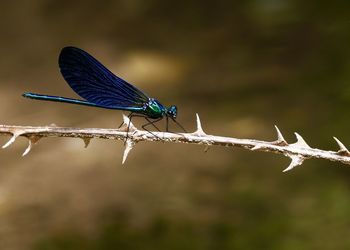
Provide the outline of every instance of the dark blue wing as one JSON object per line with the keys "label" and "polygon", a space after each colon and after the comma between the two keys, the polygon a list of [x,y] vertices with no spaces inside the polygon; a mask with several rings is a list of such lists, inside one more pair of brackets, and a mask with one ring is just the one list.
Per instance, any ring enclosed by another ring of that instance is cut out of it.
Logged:
{"label": "dark blue wing", "polygon": [[66,47],[62,49],[59,58],[59,67],[64,78],[73,90],[80,96],[89,102],[96,104],[100,106],[109,108],[118,107],[141,107],[150,100],[143,92],[115,75],[93,57],[86,52],[78,48],[72,47]]}

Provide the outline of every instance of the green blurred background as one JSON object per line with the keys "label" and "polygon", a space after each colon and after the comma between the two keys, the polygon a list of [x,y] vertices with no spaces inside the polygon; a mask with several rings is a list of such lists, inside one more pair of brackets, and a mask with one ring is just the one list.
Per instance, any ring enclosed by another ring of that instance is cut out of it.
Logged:
{"label": "green blurred background", "polygon": [[[257,0],[237,1],[191,1],[135,0],[101,1],[34,0],[30,1],[2,1],[0,5],[0,124],[25,125],[47,125],[114,128],[120,124],[122,112],[54,103],[43,103],[22,98],[21,94],[26,91],[71,97],[77,97],[60,75],[56,59],[63,46],[73,45],[85,49],[116,73],[167,105],[176,104],[179,109],[179,121],[189,130],[195,130],[195,112],[200,114],[204,129],[208,133],[233,137],[272,140],[276,138],[273,125],[277,124],[289,142],[295,141],[293,131],[299,132],[311,146],[336,151],[334,135],[350,146],[348,108],[350,101],[350,1]],[[285,174],[281,172],[290,162],[283,156],[237,149],[213,147],[205,154],[202,146],[158,143],[139,143],[129,156],[125,166],[121,165],[123,146],[121,142],[94,140],[86,150],[81,139],[42,139],[27,157],[20,156],[26,146],[26,139],[20,139],[8,149],[0,151],[0,249],[31,249],[35,250],[78,249],[272,249],[350,249],[350,167],[322,160],[308,160],[300,167]],[[0,143],[4,144],[8,138],[0,137]]]}

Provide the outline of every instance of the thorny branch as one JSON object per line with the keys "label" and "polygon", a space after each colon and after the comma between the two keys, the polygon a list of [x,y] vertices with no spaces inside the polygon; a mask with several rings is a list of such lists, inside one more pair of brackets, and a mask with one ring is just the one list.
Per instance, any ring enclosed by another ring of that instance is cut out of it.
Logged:
{"label": "thorny branch", "polygon": [[[297,141],[292,144],[287,143],[277,126],[275,126],[277,133],[277,140],[271,142],[251,139],[241,139],[211,135],[207,135],[203,130],[201,124],[198,114],[197,115],[197,130],[192,133],[177,133],[161,132],[138,130],[129,120],[129,118],[123,115],[124,125],[119,129],[112,129],[90,128],[85,129],[50,126],[41,127],[0,125],[0,135],[12,135],[11,139],[2,148],[7,148],[20,136],[27,137],[29,144],[22,156],[27,155],[35,144],[43,137],[66,137],[79,138],[83,139],[86,148],[92,138],[112,139],[125,141],[125,148],[122,163],[124,163],[129,153],[138,141],[158,141],[180,143],[204,144],[207,148],[212,145],[231,147],[239,147],[254,151],[261,151],[282,154],[290,158],[291,162],[287,168],[283,172],[289,171],[295,167],[301,165],[306,159],[317,158],[340,162],[346,164],[350,164],[350,152],[335,136],[334,138],[339,147],[339,151],[328,151],[315,148],[311,148],[299,134],[295,133]],[[129,132],[126,130],[129,125]]]}

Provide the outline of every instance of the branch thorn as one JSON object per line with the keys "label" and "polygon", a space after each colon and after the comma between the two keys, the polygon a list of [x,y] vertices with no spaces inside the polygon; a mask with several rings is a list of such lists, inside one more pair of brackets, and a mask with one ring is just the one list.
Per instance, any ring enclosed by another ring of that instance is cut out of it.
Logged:
{"label": "branch thorn", "polygon": [[87,148],[89,146],[91,139],[90,137],[84,137],[82,138],[84,142],[84,147]]}
{"label": "branch thorn", "polygon": [[204,152],[207,153],[211,145],[212,144],[208,143],[205,145]]}
{"label": "branch thorn", "polygon": [[197,130],[191,134],[199,136],[204,136],[207,134],[203,131],[200,119],[198,113],[196,113],[196,116]]}
{"label": "branch thorn", "polygon": [[277,140],[273,142],[274,145],[285,146],[289,145],[288,144],[286,140],[284,138],[282,134],[276,124],[275,127],[277,134]]}
{"label": "branch thorn", "polygon": [[337,143],[340,149],[338,150],[340,151],[337,151],[338,154],[343,155],[350,156],[350,152],[349,151],[341,141],[335,137],[333,137],[334,139]]}
{"label": "branch thorn", "polygon": [[27,155],[35,144],[43,137],[39,136],[31,136],[29,137],[28,138],[28,142],[29,142],[28,146],[22,155],[23,157]]}
{"label": "branch thorn", "polygon": [[14,143],[14,142],[17,138],[18,137],[21,135],[21,132],[15,131],[17,132],[13,132],[13,135],[7,143],[2,146],[3,149],[7,148],[9,146],[13,143]]}
{"label": "branch thorn", "polygon": [[122,130],[132,132],[136,130],[138,129],[134,126],[129,117],[124,114],[123,115],[123,123],[121,129],[124,129]]}
{"label": "branch thorn", "polygon": [[135,142],[129,138],[128,138],[125,143],[125,148],[122,161],[122,164],[124,164],[126,160],[129,153],[134,146],[135,144]]}
{"label": "branch thorn", "polygon": [[285,172],[292,170],[295,167],[301,165],[305,159],[306,158],[298,155],[286,155],[291,158],[291,162],[287,168],[282,171]]}
{"label": "branch thorn", "polygon": [[307,149],[311,148],[306,142],[303,138],[302,136],[295,132],[296,133],[294,133],[297,139],[297,142],[293,143],[292,145],[298,146],[302,148],[309,148]]}

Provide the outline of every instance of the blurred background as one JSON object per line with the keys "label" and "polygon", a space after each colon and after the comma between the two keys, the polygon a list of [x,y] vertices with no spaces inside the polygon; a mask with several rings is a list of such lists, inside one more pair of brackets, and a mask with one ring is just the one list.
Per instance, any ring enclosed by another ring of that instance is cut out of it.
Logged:
{"label": "blurred background", "polygon": [[[350,102],[350,3],[346,1],[257,0],[237,1],[187,1],[138,0],[98,1],[37,0],[33,1],[2,1],[0,5],[0,124],[17,125],[48,125],[54,123],[59,126],[115,128],[120,124],[123,112],[24,99],[20,95],[26,91],[77,98],[59,73],[57,58],[62,47],[72,45],[82,48],[96,57],[112,71],[167,105],[176,104],[179,110],[178,120],[190,131],[195,130],[195,113],[199,112],[205,132],[217,135],[266,140],[275,140],[274,124],[278,125],[288,142],[295,142],[293,131],[299,132],[311,146],[329,150],[338,150],[332,136],[340,138],[346,145],[350,145],[348,109]],[[281,172],[290,162],[285,156],[212,146],[206,154],[203,146],[159,143],[139,143],[129,156],[125,166],[120,165],[124,146],[120,141],[93,140],[86,150],[82,140],[56,138],[42,139],[27,157],[20,156],[28,142],[22,138],[5,150],[0,150],[0,249],[10,250],[105,249],[350,249],[350,170],[348,166],[323,160],[309,160],[291,172]],[[0,143],[4,144],[10,138],[0,137]],[[136,124],[141,125],[143,121],[135,119]]]}

